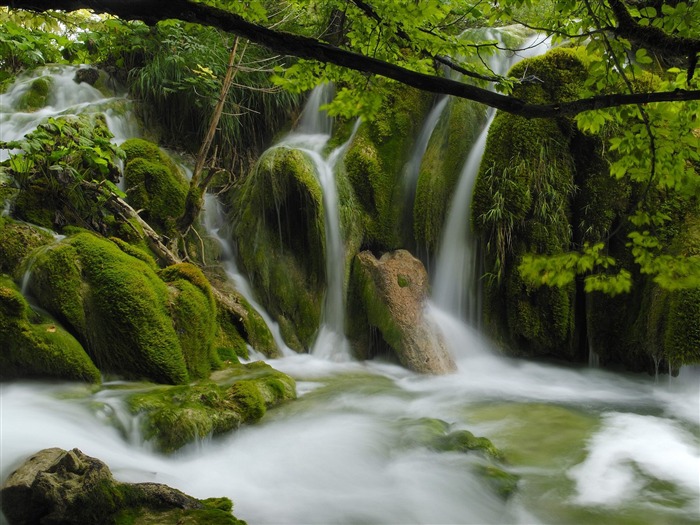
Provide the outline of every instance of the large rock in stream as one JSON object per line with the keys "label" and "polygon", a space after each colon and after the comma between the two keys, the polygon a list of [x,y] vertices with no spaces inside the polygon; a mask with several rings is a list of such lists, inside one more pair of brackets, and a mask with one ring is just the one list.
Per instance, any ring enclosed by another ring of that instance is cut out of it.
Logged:
{"label": "large rock in stream", "polygon": [[29,458],[5,480],[0,493],[0,499],[2,511],[10,525],[73,525],[127,523],[138,525],[157,523],[163,525],[184,523],[193,524],[225,524],[238,525],[246,523],[231,515],[232,503],[226,498],[199,500],[165,485],[154,483],[129,484],[116,481],[107,465],[101,461],[86,455],[77,449],[69,451],[58,448],[49,448],[41,451]]}
{"label": "large rock in stream", "polygon": [[[351,300],[354,308],[364,310],[369,326],[378,329],[383,339],[393,351],[402,365],[409,369],[420,373],[443,374],[455,371],[456,365],[447,350],[443,336],[438,327],[424,314],[428,295],[428,276],[423,264],[404,249],[384,254],[379,260],[368,250],[357,255],[353,266],[354,296]],[[353,323],[351,338],[357,339],[358,325],[356,319]]]}

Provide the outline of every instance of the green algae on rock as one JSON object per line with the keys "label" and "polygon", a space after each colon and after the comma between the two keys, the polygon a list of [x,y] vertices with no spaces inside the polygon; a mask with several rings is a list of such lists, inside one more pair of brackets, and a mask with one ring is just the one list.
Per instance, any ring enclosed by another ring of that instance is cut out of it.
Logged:
{"label": "green algae on rock", "polygon": [[291,348],[300,351],[310,348],[320,323],[321,309],[325,284],[325,231],[322,190],[315,176],[313,165],[303,152],[283,147],[276,147],[267,151],[260,160],[256,168],[242,183],[233,196],[234,222],[234,237],[242,266],[246,270],[264,305],[279,324],[285,341]]}
{"label": "green algae on rock", "polygon": [[79,342],[58,323],[47,315],[33,311],[12,280],[7,277],[0,276],[0,379],[31,378],[52,378],[83,381],[97,383],[101,382],[101,374]]}
{"label": "green algae on rock", "polygon": [[210,436],[219,435],[236,429],[243,424],[253,423],[262,418],[268,409],[282,402],[296,398],[295,380],[260,361],[248,364],[232,364],[215,373],[211,380],[185,386],[158,387],[130,396],[127,403],[133,413],[142,415],[142,430],[145,439],[154,442],[160,451],[170,453],[186,445]]}
{"label": "green algae on rock", "polygon": [[164,270],[163,276],[172,280],[171,287],[159,277],[149,263],[125,253],[115,243],[89,233],[79,233],[49,247],[36,255],[29,287],[41,304],[74,333],[102,371],[119,374],[132,378],[144,378],[163,383],[184,383],[193,378],[204,377],[218,361],[213,350],[216,313],[208,283],[199,270],[189,265]]}

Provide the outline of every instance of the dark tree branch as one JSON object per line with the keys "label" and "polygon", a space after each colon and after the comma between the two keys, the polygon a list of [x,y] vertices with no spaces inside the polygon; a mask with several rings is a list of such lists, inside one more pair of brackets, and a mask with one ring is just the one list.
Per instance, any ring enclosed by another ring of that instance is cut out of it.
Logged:
{"label": "dark tree branch", "polygon": [[529,118],[549,118],[573,116],[586,111],[635,104],[700,100],[700,90],[677,90],[670,92],[661,92],[626,94],[606,94],[578,100],[548,104],[530,104],[520,99],[496,93],[477,87],[437,76],[418,73],[402,67],[333,46],[315,39],[273,30],[250,22],[235,14],[191,0],[0,0],[0,5],[37,11],[90,9],[97,12],[111,14],[125,20],[141,20],[150,25],[166,19],[176,19],[218,28],[250,40],[279,53],[332,64],[361,72],[379,75],[425,91],[468,99],[514,114]]}
{"label": "dark tree branch", "polygon": [[655,49],[669,55],[680,57],[690,57],[700,53],[700,39],[667,34],[663,29],[652,26],[640,26],[637,21],[633,18],[622,0],[607,0],[618,24],[617,28],[612,29],[615,34],[622,37],[635,42],[647,48]]}

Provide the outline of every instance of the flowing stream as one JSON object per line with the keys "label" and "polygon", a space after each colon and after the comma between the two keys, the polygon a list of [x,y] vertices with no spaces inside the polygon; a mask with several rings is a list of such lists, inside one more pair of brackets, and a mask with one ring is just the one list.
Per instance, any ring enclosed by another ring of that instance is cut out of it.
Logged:
{"label": "flowing stream", "polygon": [[[105,383],[97,393],[93,387],[68,382],[28,381],[0,383],[0,478],[4,479],[28,456],[45,447],[77,448],[106,462],[120,481],[165,483],[199,498],[227,496],[235,501],[234,514],[252,524],[476,524],[691,525],[700,523],[700,369],[683,369],[681,376],[657,385],[652,378],[499,358],[477,331],[454,316],[436,309],[433,313],[458,364],[458,373],[437,377],[418,375],[389,363],[334,361],[339,342],[319,337],[312,355],[288,355],[269,363],[296,378],[299,399],[269,411],[261,421],[231,434],[198,442],[169,457],[157,453],[141,438],[137,421],[125,410],[124,399],[131,387],[125,382]],[[454,430],[467,429],[494,442],[508,457],[507,469],[521,477],[517,491],[509,500],[500,499],[480,474],[486,460],[479,455],[438,451],[421,438],[436,418],[444,421]],[[283,145],[306,148],[314,162],[320,159],[331,167],[338,159],[321,155],[329,135],[305,130],[284,140]],[[208,198],[209,229],[227,246],[220,215]],[[338,331],[341,327],[333,317],[334,299],[327,299],[323,323]],[[241,290],[234,266],[226,267]],[[336,271],[344,258],[336,253],[336,264]],[[234,265],[230,252],[223,260]]]}

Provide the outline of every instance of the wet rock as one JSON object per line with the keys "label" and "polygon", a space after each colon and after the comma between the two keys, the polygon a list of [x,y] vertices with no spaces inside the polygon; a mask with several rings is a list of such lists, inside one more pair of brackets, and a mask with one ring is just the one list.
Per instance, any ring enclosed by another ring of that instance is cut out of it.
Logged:
{"label": "wet rock", "polygon": [[193,524],[217,523],[226,524],[243,524],[230,513],[232,505],[227,499],[199,500],[165,485],[153,483],[129,484],[116,481],[107,465],[99,460],[88,456],[77,449],[69,451],[58,448],[43,449],[28,459],[10,475],[0,491],[0,500],[3,512],[10,525],[61,525],[108,524],[118,522],[122,518],[128,518],[130,523],[158,523],[162,524],[187,522]]}
{"label": "wet rock", "polygon": [[382,255],[379,260],[370,252],[366,251],[357,255],[353,272],[353,277],[370,326],[378,329],[384,340],[391,348],[403,366],[419,373],[443,374],[455,371],[456,367],[446,348],[443,336],[436,325],[425,316],[424,312],[428,295],[428,278],[427,273],[421,262],[404,249]]}
{"label": "wet rock", "polygon": [[100,75],[99,70],[95,68],[81,68],[76,71],[74,78],[75,83],[80,83],[84,82],[90,85],[94,86],[98,80]]}

